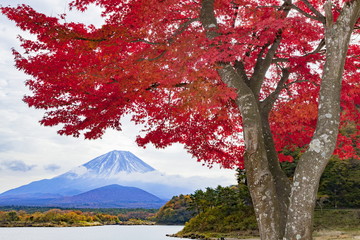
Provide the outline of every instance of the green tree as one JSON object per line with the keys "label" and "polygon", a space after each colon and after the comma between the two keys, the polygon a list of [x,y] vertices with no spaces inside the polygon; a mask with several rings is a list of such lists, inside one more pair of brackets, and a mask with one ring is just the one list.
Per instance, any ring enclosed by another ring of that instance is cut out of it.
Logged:
{"label": "green tree", "polygon": [[360,166],[357,161],[345,160],[341,160],[333,158],[329,163],[325,170],[320,182],[319,190],[318,194],[328,196],[327,202],[325,202],[325,207],[336,208],[360,208]]}
{"label": "green tree", "polygon": [[191,219],[195,214],[195,209],[191,208],[193,201],[190,195],[178,195],[180,196],[175,196],[162,207],[160,209],[155,215],[152,219],[158,223],[161,224],[183,224]]}
{"label": "green tree", "polygon": [[16,211],[10,211],[12,212],[8,212],[7,215],[7,220],[10,222],[19,221],[19,216],[18,216]]}

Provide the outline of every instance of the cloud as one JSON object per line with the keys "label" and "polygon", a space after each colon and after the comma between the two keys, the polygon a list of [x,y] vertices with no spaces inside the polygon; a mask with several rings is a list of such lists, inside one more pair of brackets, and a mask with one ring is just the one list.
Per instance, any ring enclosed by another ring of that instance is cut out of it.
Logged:
{"label": "cloud", "polygon": [[61,166],[54,164],[50,164],[45,166],[44,165],[44,169],[47,171],[49,171],[53,172],[61,168]]}
{"label": "cloud", "polygon": [[0,164],[1,165],[3,169],[12,171],[21,172],[27,172],[33,169],[37,165],[29,165],[24,162],[25,161],[17,160],[13,160],[9,161],[2,161]]}
{"label": "cloud", "polygon": [[[85,171],[85,167],[80,168],[75,168],[82,171],[77,171],[77,176],[74,178],[94,179],[93,182],[101,182],[102,177],[105,177],[109,183],[117,183],[121,185],[133,186],[142,188],[148,184],[170,185],[174,187],[188,189],[192,191],[199,189],[203,189],[207,187],[215,187],[219,185],[225,185],[236,184],[235,175],[232,179],[226,179],[222,177],[211,177],[198,176],[186,177],[179,175],[171,175],[157,171],[152,171],[144,173],[131,173],[121,172],[115,175],[111,176],[99,176],[90,171]],[[74,173],[74,170],[70,172]],[[69,175],[68,177],[73,177]]]}
{"label": "cloud", "polygon": [[75,179],[79,177],[88,176],[89,172],[87,168],[84,166],[80,166],[76,167],[71,170],[67,173],[67,177],[71,179]]}

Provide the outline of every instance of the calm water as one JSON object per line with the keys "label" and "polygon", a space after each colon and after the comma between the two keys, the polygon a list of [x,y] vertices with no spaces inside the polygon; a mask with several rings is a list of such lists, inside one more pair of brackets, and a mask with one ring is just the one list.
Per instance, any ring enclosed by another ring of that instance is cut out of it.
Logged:
{"label": "calm water", "polygon": [[77,240],[140,240],[175,240],[180,238],[173,238],[167,237],[164,235],[176,233],[181,230],[183,226],[122,226],[116,225],[114,226],[84,227],[62,228],[37,228],[33,227],[29,228],[0,228],[0,240]]}

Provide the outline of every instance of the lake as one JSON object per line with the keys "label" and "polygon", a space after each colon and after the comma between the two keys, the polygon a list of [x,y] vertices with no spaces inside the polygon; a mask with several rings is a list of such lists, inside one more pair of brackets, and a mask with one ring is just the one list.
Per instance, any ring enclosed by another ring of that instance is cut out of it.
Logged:
{"label": "lake", "polygon": [[0,228],[0,239],[3,240],[77,240],[81,239],[92,240],[119,240],[121,239],[126,240],[174,240],[180,238],[174,238],[166,237],[166,234],[173,234],[181,230],[183,226],[146,226],[138,225],[134,226],[118,225],[113,225],[109,226],[87,227],[71,227],[67,228],[47,227],[31,227],[9,228]]}

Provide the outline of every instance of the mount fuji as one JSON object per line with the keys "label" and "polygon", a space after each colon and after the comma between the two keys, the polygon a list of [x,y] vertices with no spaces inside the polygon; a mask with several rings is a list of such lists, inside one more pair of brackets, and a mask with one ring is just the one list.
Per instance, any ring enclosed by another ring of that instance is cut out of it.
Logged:
{"label": "mount fuji", "polygon": [[[191,193],[195,188],[189,188],[187,183],[179,184],[174,184],[174,181],[168,181],[169,177],[181,182],[180,176],[166,176],[155,169],[128,151],[111,151],[92,160],[67,172],[51,179],[45,179],[37,181],[12,189],[0,194],[0,205],[54,206],[62,206],[62,203],[66,202],[67,206],[72,206],[68,199],[79,199],[78,195],[85,196],[91,196],[84,193],[98,189],[106,186],[115,185],[130,187],[138,189],[165,201],[175,195]],[[101,204],[97,201],[97,205]],[[140,202],[137,206],[141,206]],[[149,199],[144,199],[145,202]]]}
{"label": "mount fuji", "polygon": [[129,151],[112,151],[108,153],[100,156],[83,165],[85,167],[90,171],[97,174],[99,176],[106,178],[117,175],[121,172],[132,173],[137,172],[142,173],[154,171],[156,170],[150,166],[137,157]]}

